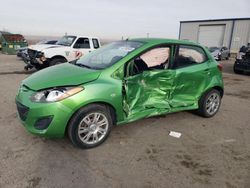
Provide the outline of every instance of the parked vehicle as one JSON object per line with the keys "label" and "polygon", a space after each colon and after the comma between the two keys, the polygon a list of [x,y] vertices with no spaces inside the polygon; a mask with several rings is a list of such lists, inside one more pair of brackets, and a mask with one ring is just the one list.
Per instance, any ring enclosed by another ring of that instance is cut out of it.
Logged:
{"label": "parked vehicle", "polygon": [[39,42],[38,41],[37,45],[40,44],[55,44],[59,41],[57,40],[43,40]]}
{"label": "parked vehicle", "polygon": [[250,73],[250,46],[247,47],[243,46],[242,46],[238,54],[237,55],[236,60],[234,64],[234,72],[237,74]]}
{"label": "parked vehicle", "polygon": [[[28,69],[34,67],[29,63],[30,59],[28,53],[28,47],[23,47],[18,49],[17,49],[16,53],[17,57],[21,58],[27,65],[26,64],[25,68],[27,71]],[[41,41],[35,44],[36,45],[45,44],[49,45],[54,44],[58,41],[56,40],[44,40],[42,41]]]}
{"label": "parked vehicle", "polygon": [[84,55],[100,47],[100,42],[98,38],[94,37],[77,36],[67,35],[58,40],[57,44],[51,45],[43,44],[37,45],[33,45],[28,47],[28,51],[29,61],[32,67],[33,66],[39,70],[47,67],[67,62],[75,60]]}
{"label": "parked vehicle", "polygon": [[221,65],[214,60],[209,51],[197,44],[192,42],[166,39],[134,39],[111,43],[71,63],[66,63],[45,69],[33,74],[24,80],[22,82],[16,97],[17,110],[21,121],[29,132],[39,135],[49,137],[62,137],[67,134],[74,145],[84,148],[91,148],[99,145],[107,138],[113,125],[119,125],[152,116],[187,110],[197,110],[198,114],[204,117],[212,117],[218,112],[223,94],[223,83],[221,71]]}
{"label": "parked vehicle", "polygon": [[220,60],[224,59],[228,60],[230,56],[230,50],[226,47],[210,47],[209,50],[215,59],[216,60],[220,61]]}

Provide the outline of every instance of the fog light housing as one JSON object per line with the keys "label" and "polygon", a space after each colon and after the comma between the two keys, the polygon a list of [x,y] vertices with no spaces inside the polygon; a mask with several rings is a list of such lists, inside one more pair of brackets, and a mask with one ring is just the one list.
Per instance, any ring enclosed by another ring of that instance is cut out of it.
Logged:
{"label": "fog light housing", "polygon": [[53,118],[53,116],[46,116],[48,117],[44,117],[37,120],[34,126],[35,128],[39,130],[43,130],[47,128],[48,128],[48,127],[50,124]]}

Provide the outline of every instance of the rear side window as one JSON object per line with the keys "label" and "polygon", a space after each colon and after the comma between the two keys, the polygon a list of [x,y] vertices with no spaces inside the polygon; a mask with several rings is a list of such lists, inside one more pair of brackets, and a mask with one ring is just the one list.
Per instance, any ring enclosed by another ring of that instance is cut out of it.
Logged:
{"label": "rear side window", "polygon": [[73,49],[74,48],[90,48],[89,39],[87,38],[79,38],[74,45]]}
{"label": "rear side window", "polygon": [[93,45],[93,46],[95,49],[99,48],[99,43],[97,39],[92,39]]}
{"label": "rear side window", "polygon": [[174,63],[173,67],[176,68],[180,68],[196,64],[199,64],[204,62],[207,61],[207,57],[205,53],[202,48],[194,46],[182,45],[178,45],[176,49]]}

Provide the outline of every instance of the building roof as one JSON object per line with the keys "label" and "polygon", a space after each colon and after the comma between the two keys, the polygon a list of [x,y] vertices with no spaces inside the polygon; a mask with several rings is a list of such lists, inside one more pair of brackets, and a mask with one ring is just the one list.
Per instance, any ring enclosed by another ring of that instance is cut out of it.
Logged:
{"label": "building roof", "polygon": [[198,20],[194,20],[180,21],[180,23],[184,23],[199,22],[207,22],[222,21],[229,21],[244,20],[250,20],[250,17],[245,17],[247,18],[232,18],[218,19],[212,19]]}

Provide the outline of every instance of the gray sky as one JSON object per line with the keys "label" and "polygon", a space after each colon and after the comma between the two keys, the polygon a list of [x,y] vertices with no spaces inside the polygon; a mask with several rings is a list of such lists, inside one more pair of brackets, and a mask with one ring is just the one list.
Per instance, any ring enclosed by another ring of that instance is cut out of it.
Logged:
{"label": "gray sky", "polygon": [[41,1],[31,0],[0,0],[0,30],[4,29],[14,33],[21,33],[25,35],[32,35],[61,36],[66,32],[69,34],[77,34],[95,36],[102,38],[121,38],[121,36],[128,37],[145,37],[146,33],[150,33],[150,37],[178,38],[179,21],[184,20],[207,19],[232,18],[243,17],[250,17],[250,0],[208,0],[204,1],[200,0],[126,0],[68,0],[64,2],[54,0],[45,0]]}

